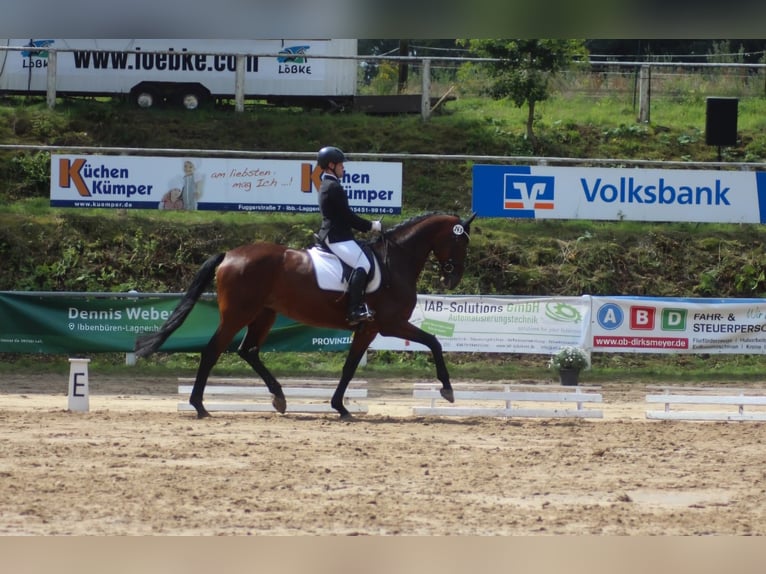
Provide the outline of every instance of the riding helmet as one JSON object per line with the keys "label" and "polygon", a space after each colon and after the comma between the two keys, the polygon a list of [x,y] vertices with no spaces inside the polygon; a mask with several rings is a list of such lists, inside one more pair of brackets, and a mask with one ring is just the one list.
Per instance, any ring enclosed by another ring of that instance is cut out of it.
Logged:
{"label": "riding helmet", "polygon": [[342,150],[336,147],[331,146],[327,146],[320,149],[317,156],[317,163],[321,169],[326,169],[330,163],[340,163],[345,162],[345,156]]}

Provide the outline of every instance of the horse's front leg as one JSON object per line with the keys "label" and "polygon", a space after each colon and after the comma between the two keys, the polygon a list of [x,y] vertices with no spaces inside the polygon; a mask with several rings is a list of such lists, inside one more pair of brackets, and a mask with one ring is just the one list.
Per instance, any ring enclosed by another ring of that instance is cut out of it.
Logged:
{"label": "horse's front leg", "polygon": [[435,336],[409,323],[403,323],[402,325],[393,327],[386,330],[381,329],[381,334],[385,336],[391,336],[419,343],[429,348],[431,352],[435,365],[437,378],[442,384],[440,391],[441,396],[450,403],[454,403],[454,393],[450,381],[449,375],[443,355],[441,344]]}
{"label": "horse's front leg", "polygon": [[261,377],[269,390],[272,394],[272,405],[279,413],[284,414],[286,411],[286,399],[281,385],[261,360],[258,346],[247,349],[239,348],[238,351],[239,356],[245,360]]}
{"label": "horse's front leg", "polygon": [[378,331],[371,329],[368,325],[364,324],[359,326],[354,335],[351,346],[342,370],[341,378],[331,399],[331,405],[340,415],[341,419],[347,420],[352,418],[350,413],[344,405],[344,396],[347,388],[354,375],[363,355],[376,335]]}

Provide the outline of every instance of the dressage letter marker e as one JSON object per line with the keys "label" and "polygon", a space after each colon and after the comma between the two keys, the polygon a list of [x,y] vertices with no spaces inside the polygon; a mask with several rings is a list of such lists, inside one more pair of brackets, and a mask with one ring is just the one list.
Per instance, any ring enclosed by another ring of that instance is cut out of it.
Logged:
{"label": "dressage letter marker e", "polygon": [[68,392],[68,411],[89,412],[89,393],[88,364],[91,359],[77,358],[69,358],[70,370]]}

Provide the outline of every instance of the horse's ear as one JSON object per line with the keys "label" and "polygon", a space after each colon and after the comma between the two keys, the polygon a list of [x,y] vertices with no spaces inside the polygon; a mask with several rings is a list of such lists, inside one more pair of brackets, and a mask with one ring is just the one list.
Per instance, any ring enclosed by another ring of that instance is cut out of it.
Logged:
{"label": "horse's ear", "polygon": [[462,221],[461,223],[463,227],[468,228],[476,216],[476,212],[473,212],[468,219]]}

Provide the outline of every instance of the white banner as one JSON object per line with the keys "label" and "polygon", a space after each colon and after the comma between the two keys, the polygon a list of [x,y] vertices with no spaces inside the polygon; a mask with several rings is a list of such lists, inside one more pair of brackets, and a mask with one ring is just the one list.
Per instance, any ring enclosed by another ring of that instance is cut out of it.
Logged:
{"label": "white banner", "polygon": [[[586,336],[590,319],[590,302],[588,297],[519,298],[472,296],[418,295],[418,301],[410,320],[413,324],[438,337],[444,351],[526,353],[551,354],[564,345],[587,346]],[[374,350],[428,350],[423,346],[412,342],[379,335],[369,347]]]}
{"label": "white banner", "polygon": [[114,39],[27,39],[2,39],[3,46],[29,46],[29,50],[0,51],[0,90],[24,93],[43,93],[47,90],[50,51],[57,51],[55,78],[57,92],[84,94],[128,94],[142,83],[150,89],[156,83],[173,84],[205,89],[213,96],[234,96],[237,55],[243,55],[244,91],[247,96],[352,96],[356,93],[357,61],[351,58],[328,58],[320,56],[355,56],[357,52],[357,39],[304,40],[296,39],[255,40],[249,39]]}
{"label": "white banner", "polygon": [[766,172],[673,169],[597,168],[529,166],[475,165],[473,169],[473,209],[479,216],[545,219],[635,220],[640,221],[766,223]]}
{"label": "white banner", "polygon": [[[316,191],[319,185],[319,168],[312,163],[293,160],[271,160],[79,155],[51,155],[51,206],[58,207],[189,210],[318,212]],[[341,182],[355,211],[362,214],[397,214],[401,212],[402,194],[402,164],[391,162],[349,162],[345,164],[346,172]]]}
{"label": "white banner", "polygon": [[[528,298],[432,295],[418,295],[418,301],[409,321],[437,337],[445,352],[494,352],[540,354],[552,354],[565,344],[579,346],[592,353],[613,352],[617,353],[700,354],[766,354],[766,299],[712,299],[635,297],[631,296],[533,297]],[[369,348],[375,350],[405,350],[428,351],[425,346],[408,341],[378,335]]]}
{"label": "white banner", "polygon": [[766,350],[766,299],[698,299],[631,297],[592,297],[593,319],[592,330],[593,352],[677,353],[746,354],[763,354]]}

